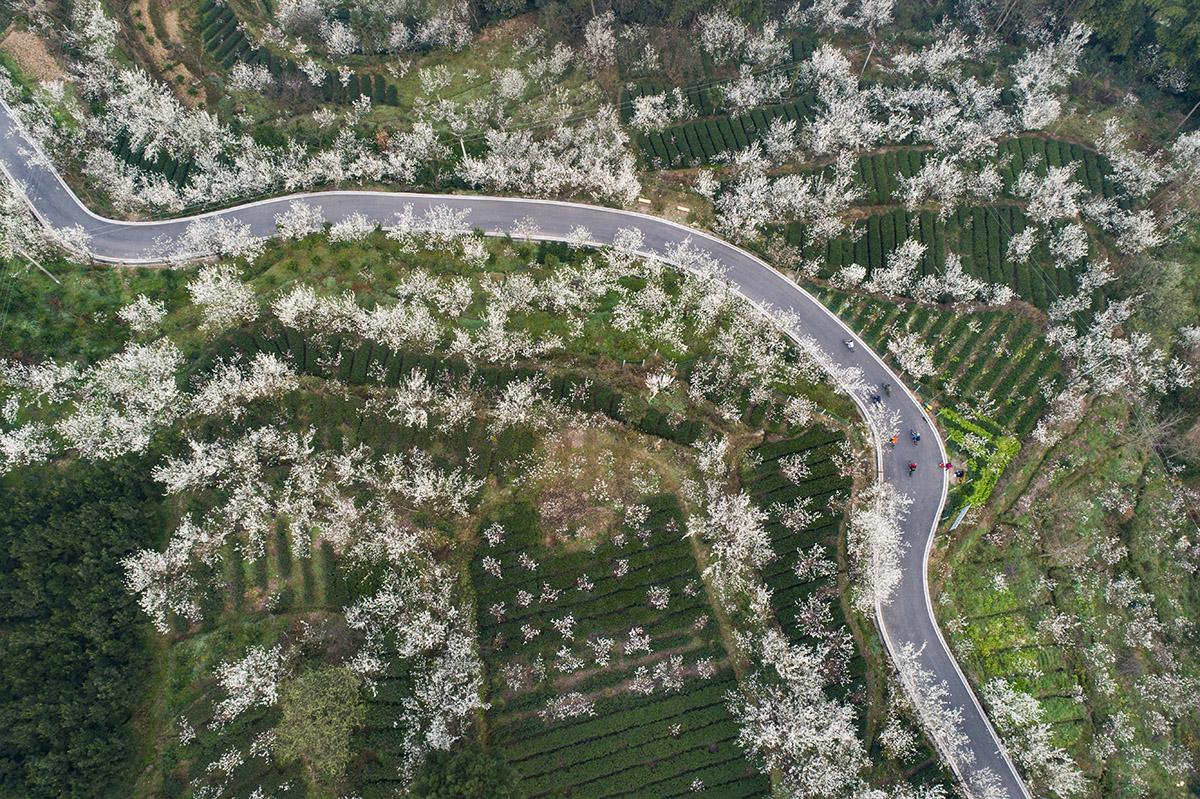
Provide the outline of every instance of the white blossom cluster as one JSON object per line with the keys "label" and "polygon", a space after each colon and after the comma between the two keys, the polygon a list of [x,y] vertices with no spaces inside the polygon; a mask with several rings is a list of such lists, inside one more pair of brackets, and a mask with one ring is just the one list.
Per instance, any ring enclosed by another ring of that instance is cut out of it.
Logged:
{"label": "white blossom cluster", "polygon": [[631,204],[641,191],[634,158],[628,149],[629,137],[620,127],[614,108],[606,107],[576,127],[559,126],[549,138],[536,139],[530,131],[490,131],[486,137],[488,152],[483,157],[466,156],[458,168],[458,175],[469,184],[494,191],[518,191],[539,196],[559,194],[581,194],[596,200]]}
{"label": "white blossom cluster", "polygon": [[1084,46],[1091,35],[1091,31],[1083,24],[1076,22],[1057,40],[1026,54],[1013,69],[1015,87],[1019,95],[1021,123],[1026,130],[1035,130],[1047,127],[1061,115],[1061,103],[1055,92],[1064,87],[1078,69],[1077,62]]}
{"label": "white blossom cluster", "polygon": [[230,722],[244,711],[257,706],[267,707],[277,703],[280,680],[285,672],[286,665],[282,646],[277,645],[270,649],[259,646],[251,646],[242,660],[220,664],[216,670],[217,679],[227,696],[218,703],[214,710],[213,726],[220,727]]}
{"label": "white blossom cluster", "polygon": [[687,523],[687,535],[703,540],[710,547],[710,558],[704,574],[713,580],[719,599],[729,607],[734,607],[738,598],[748,596],[757,615],[769,611],[769,592],[760,580],[759,569],[775,558],[765,526],[767,513],[756,505],[746,492],[728,493],[724,485],[729,467],[726,461],[728,442],[723,439],[713,439],[702,444],[698,454],[699,465],[704,476],[702,512],[689,516]]}
{"label": "white blossom cluster", "polygon": [[993,164],[988,164],[979,170],[971,169],[969,163],[960,156],[956,154],[927,158],[919,171],[910,178],[903,176],[899,178],[901,195],[908,209],[914,209],[927,202],[937,202],[940,217],[947,218],[961,205],[970,200],[985,200],[995,196],[1001,187],[1002,181],[998,172]]}
{"label": "white blossom cluster", "polygon": [[766,171],[770,165],[758,144],[735,154],[732,167],[737,179],[718,195],[716,200],[717,226],[723,232],[736,238],[754,239],[766,223],[795,220],[803,223],[811,244],[823,244],[846,228],[842,213],[861,195],[861,190],[853,185],[853,158],[847,155],[836,159],[831,175],[820,173],[814,175],[790,174],[771,179]]}
{"label": "white blossom cluster", "polygon": [[1122,328],[1135,314],[1137,297],[1112,302],[1105,310],[1095,314],[1090,324],[1081,330],[1070,324],[1059,324],[1051,329],[1047,337],[1073,364],[1077,391],[1082,388],[1095,395],[1103,395],[1126,390],[1137,396],[1166,393],[1177,387],[1186,388],[1195,381],[1194,371],[1189,364],[1156,345],[1149,333],[1135,330],[1122,336]]}
{"label": "white blossom cluster", "polygon": [[762,638],[753,654],[761,666],[727,695],[727,705],[739,723],[739,743],[750,756],[761,762],[764,771],[779,775],[784,790],[795,796],[834,796],[851,795],[863,789],[860,774],[866,764],[866,753],[857,732],[856,714],[853,707],[828,698],[821,675],[823,654],[809,647],[789,644],[779,631],[770,630]]}
{"label": "white blossom cluster", "polygon": [[872,613],[877,605],[887,604],[901,578],[900,562],[904,547],[902,530],[900,524],[911,501],[888,482],[877,482],[861,494],[851,514],[847,539],[847,548],[859,577],[854,592],[854,602],[864,613]]}
{"label": "white blossom cluster", "polygon": [[281,323],[288,327],[299,329],[322,335],[353,334],[365,340],[374,341],[397,350],[411,348],[428,352],[442,336],[442,331],[432,309],[425,303],[417,300],[401,301],[391,305],[377,305],[369,310],[358,305],[353,295],[348,293],[332,298],[320,296],[310,285],[302,284],[272,300],[271,310]]}
{"label": "white blossom cluster", "polygon": [[[328,0],[283,0],[275,11],[274,23],[265,35],[298,55],[306,52],[310,46],[319,48],[324,55],[339,60],[362,53],[382,53],[423,48],[463,49],[473,40],[470,8],[465,2],[432,3],[424,2],[382,3],[364,0],[341,3]],[[349,11],[349,22],[344,21],[338,12]]]}
{"label": "white blossom cluster", "polygon": [[346,609],[347,625],[366,636],[363,645],[350,666],[369,679],[381,673],[393,656],[411,662],[415,677],[413,694],[404,700],[396,723],[403,737],[405,757],[401,769],[401,778],[411,780],[430,749],[448,750],[466,732],[475,714],[487,707],[482,698],[483,668],[476,649],[474,615],[455,600],[455,578],[436,563],[423,559],[394,562],[378,592]]}
{"label": "white blossom cluster", "polygon": [[643,133],[662,130],[667,127],[692,116],[695,112],[683,95],[682,90],[677,87],[672,92],[659,94],[641,96],[634,99],[631,124]]}
{"label": "white blossom cluster", "polygon": [[240,281],[237,269],[229,264],[202,267],[195,279],[187,284],[187,289],[193,303],[201,307],[203,315],[201,329],[211,333],[220,332],[253,320],[258,317],[259,309],[254,290]]}
{"label": "white blossom cluster", "polygon": [[169,341],[159,340],[149,344],[130,344],[122,351],[95,364],[79,374],[71,393],[74,410],[55,423],[55,431],[84,458],[111,459],[127,453],[145,451],[153,434],[173,421],[178,416],[180,393],[176,374],[182,363],[182,353]]}
{"label": "white blossom cluster", "polygon": [[1015,749],[1016,760],[1023,766],[1027,775],[1038,784],[1045,785],[1050,792],[1062,799],[1083,795],[1087,786],[1083,774],[1066,751],[1052,744],[1052,727],[1042,720],[1043,712],[1040,702],[1032,696],[1019,690],[1002,678],[995,678],[983,686],[983,697],[991,711],[990,717],[1007,742]]}
{"label": "white blossom cluster", "polygon": [[215,416],[226,415],[236,420],[242,416],[248,404],[259,399],[278,397],[296,388],[298,384],[296,373],[290,365],[273,353],[259,352],[243,367],[236,361],[219,361],[208,375],[197,386],[189,401],[193,413]]}
{"label": "white blossom cluster", "polygon": [[788,41],[780,35],[779,22],[768,20],[758,32],[752,32],[746,24],[721,7],[700,15],[697,19],[697,30],[701,46],[717,64],[739,62],[747,66],[770,67],[785,61],[789,55]]}
{"label": "white blossom cluster", "polygon": [[166,316],[166,309],[161,300],[153,300],[140,293],[133,302],[123,307],[118,311],[117,315],[135,334],[143,334],[155,331]]}
{"label": "white blossom cluster", "polygon": [[962,729],[962,709],[953,705],[949,700],[949,689],[944,681],[937,681],[935,675],[920,661],[925,650],[916,648],[910,643],[906,643],[894,654],[897,674],[903,686],[905,694],[914,707],[922,725],[941,753],[956,765],[956,770],[974,779],[975,772],[970,770],[974,763],[974,757],[968,745],[969,741]]}

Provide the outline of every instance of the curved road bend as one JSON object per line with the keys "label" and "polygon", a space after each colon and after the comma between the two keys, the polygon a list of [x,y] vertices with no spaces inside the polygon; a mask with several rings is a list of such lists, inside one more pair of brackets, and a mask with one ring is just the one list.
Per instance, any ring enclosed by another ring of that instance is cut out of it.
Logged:
{"label": "curved road bend", "polygon": [[[946,644],[934,618],[927,583],[928,556],[946,495],[946,475],[937,465],[947,460],[940,438],[916,397],[864,342],[812,296],[754,255],[706,233],[648,215],[582,204],[514,198],[351,191],[328,191],[264,200],[197,216],[227,218],[248,225],[256,236],[275,236],[275,217],[299,196],[321,207],[325,218],[334,223],[357,211],[386,226],[410,203],[418,216],[437,204],[468,211],[467,224],[493,234],[511,231],[519,220],[532,216],[541,230],[533,238],[548,240],[565,239],[577,225],[587,228],[596,243],[611,243],[619,228],[641,228],[646,254],[662,254],[687,239],[717,258],[734,290],[758,306],[788,313],[795,320],[786,334],[814,340],[838,366],[858,368],[869,386],[889,382],[900,389],[884,399],[888,410],[899,413],[901,436],[910,428],[921,433],[924,441],[914,449],[906,440],[892,451],[875,442],[879,473],[913,500],[902,526],[906,548],[902,557],[902,578],[889,603],[875,609],[885,643],[893,654],[907,643],[920,650],[919,664],[947,687],[947,706],[961,710],[965,745],[956,752],[942,752],[961,780],[986,767],[995,774],[1009,799],[1031,798]],[[27,136],[7,105],[0,100],[0,168],[23,187],[30,206],[43,223],[60,228],[79,225],[90,234],[91,255],[98,260],[116,263],[161,263],[164,243],[176,240],[196,217],[152,222],[122,222],[98,217],[83,205]],[[853,396],[866,418],[865,396]],[[907,461],[917,461],[920,467],[910,477]],[[858,342],[853,352],[843,344],[848,337]]]}

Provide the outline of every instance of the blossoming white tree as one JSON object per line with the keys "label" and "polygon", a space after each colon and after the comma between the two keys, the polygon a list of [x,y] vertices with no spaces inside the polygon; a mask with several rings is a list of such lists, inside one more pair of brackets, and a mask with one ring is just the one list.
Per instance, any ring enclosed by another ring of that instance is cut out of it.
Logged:
{"label": "blossoming white tree", "polygon": [[237,268],[230,264],[203,266],[194,280],[188,283],[187,288],[193,303],[201,307],[203,314],[202,329],[210,333],[219,332],[255,319],[259,312],[257,300],[253,289],[240,281]]}
{"label": "blossoming white tree", "polygon": [[130,344],[122,351],[93,365],[82,374],[74,394],[75,408],[53,426],[66,442],[86,458],[109,459],[131,452],[144,451],[149,444],[151,436],[177,416],[180,393],[176,373],[182,362],[182,353],[167,340],[161,339],[149,344]]}
{"label": "blossoming white tree", "polygon": [[166,315],[166,309],[161,300],[152,300],[143,294],[139,294],[135,300],[118,311],[118,316],[135,334],[142,334],[155,331]]}
{"label": "blossoming white tree", "polygon": [[220,664],[216,670],[217,679],[227,695],[219,702],[214,710],[213,726],[219,727],[229,723],[244,711],[257,706],[271,706],[278,700],[279,683],[284,673],[286,665],[282,646],[277,645],[270,649],[259,646],[251,646],[242,660]]}
{"label": "blossoming white tree", "polygon": [[862,493],[851,515],[847,545],[860,578],[854,590],[854,603],[865,613],[872,613],[876,605],[887,604],[901,578],[900,561],[904,546],[900,523],[911,500],[902,494],[890,483],[878,482]]}

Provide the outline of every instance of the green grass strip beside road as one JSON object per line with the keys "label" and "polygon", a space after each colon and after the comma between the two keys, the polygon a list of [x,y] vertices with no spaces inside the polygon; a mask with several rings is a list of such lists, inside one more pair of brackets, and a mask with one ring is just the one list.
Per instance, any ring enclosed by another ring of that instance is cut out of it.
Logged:
{"label": "green grass strip beside road", "polygon": [[[1019,440],[1012,436],[1000,434],[996,425],[984,425],[970,420],[948,407],[941,407],[938,414],[945,424],[947,439],[952,446],[970,457],[968,465],[971,476],[960,496],[959,508],[964,503],[977,507],[984,505],[990,497],[1006,467],[1016,456],[1021,448]],[[986,451],[981,455],[971,453],[979,448],[972,441],[976,437],[986,442]]]}

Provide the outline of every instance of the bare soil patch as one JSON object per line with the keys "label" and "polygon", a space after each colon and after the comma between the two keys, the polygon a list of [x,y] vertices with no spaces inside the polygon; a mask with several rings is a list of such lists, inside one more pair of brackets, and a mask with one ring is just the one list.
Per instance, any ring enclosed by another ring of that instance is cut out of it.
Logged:
{"label": "bare soil patch", "polygon": [[536,477],[538,511],[545,537],[544,545],[571,548],[584,547],[606,534],[621,521],[620,509],[646,494],[678,488],[681,464],[672,447],[661,440],[604,426],[570,427],[549,436],[544,442]]}
{"label": "bare soil patch", "polygon": [[194,107],[205,99],[203,91],[192,93],[186,89],[201,86],[201,82],[181,59],[186,46],[178,8],[161,0],[135,0],[129,5],[130,31],[142,55],[169,86],[173,88],[178,99],[189,107]]}
{"label": "bare soil patch", "polygon": [[67,78],[67,72],[49,50],[45,42],[37,35],[29,31],[13,28],[0,42],[0,49],[13,58],[26,76],[39,81],[61,80]]}

